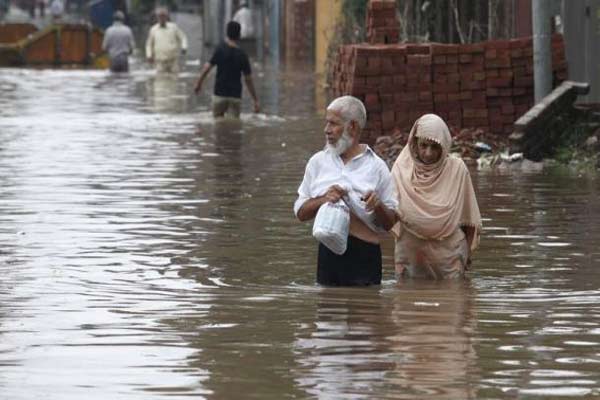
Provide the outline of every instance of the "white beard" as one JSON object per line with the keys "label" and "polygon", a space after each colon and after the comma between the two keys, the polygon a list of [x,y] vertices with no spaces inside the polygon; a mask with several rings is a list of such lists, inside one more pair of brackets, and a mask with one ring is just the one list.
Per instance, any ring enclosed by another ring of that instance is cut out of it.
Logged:
{"label": "white beard", "polygon": [[328,149],[330,149],[335,152],[339,157],[348,150],[352,145],[352,138],[347,131],[347,127],[345,127],[342,135],[335,144],[326,143]]}

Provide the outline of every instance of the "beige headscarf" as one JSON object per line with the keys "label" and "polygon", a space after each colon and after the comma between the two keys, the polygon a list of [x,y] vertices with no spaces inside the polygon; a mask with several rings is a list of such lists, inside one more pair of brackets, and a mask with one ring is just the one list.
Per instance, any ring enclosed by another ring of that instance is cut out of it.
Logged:
{"label": "beige headscarf", "polygon": [[[447,125],[438,115],[426,114],[419,118],[412,127],[407,144],[399,155],[392,168],[392,175],[398,191],[400,223],[395,226],[393,232],[399,237],[402,229],[406,229],[419,238],[441,240],[447,238],[463,225],[473,226],[476,230],[471,248],[473,251],[478,245],[482,224],[479,209],[468,170],[462,160],[449,154],[452,140]],[[443,154],[436,163],[428,165],[421,162],[417,157],[416,138],[427,138],[441,145]]]}

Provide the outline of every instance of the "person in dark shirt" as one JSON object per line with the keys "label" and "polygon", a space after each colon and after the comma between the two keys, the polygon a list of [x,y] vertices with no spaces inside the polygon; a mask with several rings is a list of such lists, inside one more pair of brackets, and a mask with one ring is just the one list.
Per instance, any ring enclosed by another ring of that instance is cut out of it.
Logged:
{"label": "person in dark shirt", "polygon": [[210,71],[216,65],[217,71],[212,101],[213,117],[223,117],[226,112],[234,117],[239,118],[240,112],[242,88],[241,75],[243,74],[246,85],[254,103],[254,112],[260,112],[260,107],[252,79],[250,63],[247,55],[238,45],[241,27],[240,24],[234,21],[230,21],[227,25],[227,36],[224,42],[217,47],[209,62],[205,63],[202,69],[194,90],[197,95],[201,92],[203,82]]}

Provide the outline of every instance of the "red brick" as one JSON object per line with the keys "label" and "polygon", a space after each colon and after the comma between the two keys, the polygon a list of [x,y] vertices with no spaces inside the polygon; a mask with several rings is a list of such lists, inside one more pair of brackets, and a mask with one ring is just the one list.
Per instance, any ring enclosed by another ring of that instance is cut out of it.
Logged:
{"label": "red brick", "polygon": [[463,114],[463,126],[470,127],[485,127],[489,126],[489,122],[487,118],[465,118]]}
{"label": "red brick", "polygon": [[376,55],[380,52],[374,47],[370,45],[364,44],[360,44],[362,45],[354,45],[354,50],[356,58],[357,57],[365,57],[367,58],[372,55]]}
{"label": "red brick", "polygon": [[461,109],[461,105],[457,102],[449,102],[445,103],[441,102],[435,104],[435,109],[441,111],[450,113],[455,112],[460,113]]}
{"label": "red brick", "polygon": [[487,88],[485,80],[464,80],[460,82],[460,88],[463,90],[479,90]]}
{"label": "red brick", "polygon": [[[384,106],[393,104],[393,94],[389,93],[380,93],[379,96],[380,103]],[[384,109],[386,108],[384,107],[383,107]]]}
{"label": "red brick", "polygon": [[445,64],[446,62],[446,56],[444,55],[434,55],[433,58],[433,63],[434,65],[441,64]]}
{"label": "red brick", "polygon": [[406,59],[407,65],[413,66],[416,65],[420,65],[421,63],[421,59],[416,55],[407,55]]}
{"label": "red brick", "polygon": [[406,82],[406,78],[405,75],[394,75],[393,78],[393,84],[395,87],[400,86],[404,86]]}
{"label": "red brick", "polygon": [[487,49],[506,49],[510,48],[510,41],[508,40],[497,40],[495,41],[491,41],[485,42],[485,45]]}
{"label": "red brick", "polygon": [[386,58],[382,58],[381,63],[381,72],[385,74],[393,74],[395,71],[395,69],[392,58],[384,57]]}
{"label": "red brick", "polygon": [[531,77],[515,78],[514,79],[513,86],[516,87],[529,87],[534,85],[534,80],[532,76]]}
{"label": "red brick", "polygon": [[519,116],[525,114],[533,105],[533,99],[531,99],[527,104],[519,105],[515,106],[516,111],[516,115]]}
{"label": "red brick", "polygon": [[484,90],[474,90],[472,91],[471,92],[471,97],[473,101],[482,102],[486,102],[487,100],[486,91]]}
{"label": "red brick", "polygon": [[460,92],[453,92],[447,94],[447,98],[449,102],[458,102],[461,98]]}
{"label": "red brick", "polygon": [[509,56],[505,56],[501,57],[497,57],[493,59],[486,59],[485,66],[487,68],[506,68],[511,67],[511,60]]}
{"label": "red brick", "polygon": [[459,46],[452,44],[443,44],[435,43],[430,45],[431,53],[431,54],[438,55],[442,55],[457,54],[459,49]]}
{"label": "red brick", "polygon": [[510,104],[506,104],[501,107],[501,113],[504,114],[514,114],[515,110],[515,108],[513,104],[512,103]]}
{"label": "red brick", "polygon": [[385,26],[389,28],[394,28],[399,26],[399,23],[395,16],[394,12],[392,10],[392,16],[385,19]]}
{"label": "red brick", "polygon": [[448,101],[448,99],[447,94],[443,93],[438,93],[434,94],[434,101],[436,104],[439,103],[443,103]]}
{"label": "red brick", "polygon": [[[379,76],[381,73],[381,62],[379,58],[374,58],[370,57],[367,66],[366,71],[361,75],[368,76]],[[378,60],[380,61],[375,61]]]}
{"label": "red brick", "polygon": [[488,117],[488,110],[486,109],[477,109],[463,108],[462,112],[463,118],[463,119],[467,118],[472,119],[470,118],[476,119],[474,118],[481,119],[487,119]]}
{"label": "red brick", "polygon": [[401,126],[399,127],[406,126],[410,123],[408,113],[407,113],[403,111],[401,112],[397,111],[395,114],[395,119],[396,125]]}
{"label": "red brick", "polygon": [[430,54],[430,50],[429,46],[425,45],[415,44],[407,44],[406,47],[407,54],[414,55],[420,54],[421,55],[426,55]]}
{"label": "red brick", "polygon": [[459,49],[459,53],[464,54],[483,53],[485,50],[484,44],[464,44],[460,45]]}
{"label": "red brick", "polygon": [[486,93],[487,96],[490,97],[494,97],[499,95],[499,89],[497,88],[487,88]]}
{"label": "red brick", "polygon": [[423,107],[416,109],[411,110],[409,113],[409,118],[412,122],[416,120],[425,114],[434,112],[433,106],[429,107]]}
{"label": "red brick", "polygon": [[523,57],[523,49],[519,48],[516,48],[511,50],[510,54],[512,58],[519,58]]}
{"label": "red brick", "polygon": [[500,77],[498,78],[487,78],[487,87],[493,87],[491,88],[498,87],[498,88],[511,87],[512,85],[512,78],[506,77]]}
{"label": "red brick", "polygon": [[383,129],[389,129],[393,128],[395,121],[395,112],[392,110],[388,110],[390,111],[386,111],[382,112],[381,117],[382,125]]}
{"label": "red brick", "polygon": [[396,5],[395,1],[391,0],[387,0],[389,1],[384,2],[384,9],[393,10],[394,10],[395,13]]}
{"label": "red brick", "polygon": [[373,10],[380,10],[384,9],[384,5],[385,1],[383,0],[370,0],[368,3],[368,9]]}
{"label": "red brick", "polygon": [[392,57],[392,58],[394,66],[397,68],[400,66],[404,66],[406,63],[406,57],[403,55],[396,55]]}
{"label": "red brick", "polygon": [[476,63],[472,63],[470,64],[460,64],[459,67],[459,71],[464,72],[481,72],[485,70],[483,64]]}
{"label": "red brick", "polygon": [[[372,92],[372,88],[368,87],[366,84],[362,83],[356,83],[356,82],[351,85],[351,87],[350,91],[353,96],[358,97],[367,93]],[[340,92],[344,92],[343,90]]]}
{"label": "red brick", "polygon": [[365,107],[370,110],[374,110],[375,108],[379,108],[379,97],[377,94],[373,93],[367,93],[365,97]]}
{"label": "red brick", "polygon": [[381,85],[381,76],[368,76],[364,79],[366,79],[366,85],[375,88],[379,88]]}
{"label": "red brick", "polygon": [[448,54],[447,59],[448,64],[457,64],[458,62],[458,55],[449,55]]}
{"label": "red brick", "polygon": [[457,72],[452,72],[454,73],[450,73],[446,74],[448,83],[460,83],[461,81],[461,75]]}
{"label": "red brick", "polygon": [[461,91],[460,94],[460,100],[468,100],[472,99],[472,91]]}
{"label": "red brick", "polygon": [[459,92],[459,84],[457,83],[447,83],[445,84],[440,84],[433,86],[433,92],[436,93],[442,93]]}
{"label": "red brick", "polygon": [[490,115],[489,120],[491,124],[496,125],[501,125],[510,124],[514,123],[515,119],[515,115],[504,115],[500,113],[496,112],[491,112],[491,109],[490,111]]}
{"label": "red brick", "polygon": [[497,53],[496,49],[491,48],[487,48],[485,52],[485,58],[486,60],[491,59],[493,59],[497,57]]}
{"label": "red brick", "polygon": [[530,37],[523,37],[525,38],[521,38],[511,39],[509,42],[509,47],[512,48],[523,48],[528,46],[531,47],[532,45],[532,38]]}
{"label": "red brick", "polygon": [[447,73],[458,72],[458,64],[454,63],[448,63],[446,64],[438,65],[434,65],[433,68],[434,73]]}
{"label": "red brick", "polygon": [[471,64],[474,65],[484,65],[485,63],[485,57],[483,53],[481,54],[473,54]]}
{"label": "red brick", "polygon": [[459,58],[459,62],[462,63],[468,63],[472,62],[473,56],[470,54],[460,54]]}
{"label": "red brick", "polygon": [[433,95],[431,91],[420,91],[418,95],[418,100],[421,101],[432,101],[433,99]]}
{"label": "red brick", "polygon": [[514,104],[517,108],[518,111],[519,107],[519,106],[526,105],[527,105],[529,109],[533,104],[533,95],[529,96],[525,95],[523,96],[515,97],[512,99]]}

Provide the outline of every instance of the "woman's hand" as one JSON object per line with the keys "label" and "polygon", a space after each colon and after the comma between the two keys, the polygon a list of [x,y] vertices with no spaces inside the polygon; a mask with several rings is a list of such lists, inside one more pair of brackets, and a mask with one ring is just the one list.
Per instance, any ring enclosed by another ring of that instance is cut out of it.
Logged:
{"label": "woman's hand", "polygon": [[365,201],[365,207],[368,212],[374,211],[375,209],[381,205],[381,203],[376,193],[372,191],[365,193],[365,197],[364,195],[361,200]]}

